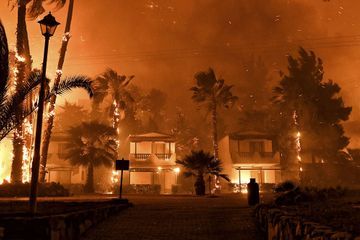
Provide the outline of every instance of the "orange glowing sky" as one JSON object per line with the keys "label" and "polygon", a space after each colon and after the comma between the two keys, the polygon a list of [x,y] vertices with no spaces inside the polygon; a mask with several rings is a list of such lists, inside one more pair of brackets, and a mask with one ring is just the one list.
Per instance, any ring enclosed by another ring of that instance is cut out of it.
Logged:
{"label": "orange glowing sky", "polygon": [[[324,60],[326,76],[341,84],[346,104],[353,106],[352,120],[359,120],[360,114],[357,97],[359,93],[360,55],[360,0],[333,0],[329,2],[320,0],[153,0],[120,0],[116,1],[104,0],[76,0],[69,48],[63,71],[65,75],[80,74],[94,76],[110,66],[122,74],[135,74],[135,83],[145,88],[155,87],[167,92],[171,101],[179,105],[190,96],[189,89],[192,83],[194,73],[212,66],[217,70],[218,74],[236,85],[236,91],[241,95],[241,83],[247,79],[241,79],[242,63],[242,58],[251,55],[261,56],[274,74],[273,78],[277,80],[276,70],[286,70],[286,54],[295,52],[299,45],[312,49]],[[53,13],[61,24],[50,44],[48,72],[50,76],[54,73],[62,36],[67,7]],[[43,39],[36,21],[28,21],[28,26],[32,55],[34,59],[34,67],[40,68],[43,45]],[[16,11],[10,11],[6,0],[0,2],[0,17],[6,28],[11,47],[14,47],[16,19]],[[68,96],[75,101],[82,96],[78,93]],[[52,6],[46,6],[49,12]]]}

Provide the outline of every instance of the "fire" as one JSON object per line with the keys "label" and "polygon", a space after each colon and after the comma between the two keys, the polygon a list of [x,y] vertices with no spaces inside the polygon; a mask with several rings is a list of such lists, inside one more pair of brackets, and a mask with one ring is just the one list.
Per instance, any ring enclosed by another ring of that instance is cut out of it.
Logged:
{"label": "fire", "polygon": [[26,58],[25,60],[25,57],[21,56],[16,52],[15,51],[15,56],[17,61],[20,62],[25,62]]}
{"label": "fire", "polygon": [[33,142],[32,144],[33,131],[33,127],[31,123],[28,119],[25,119],[23,124],[24,128],[24,135],[25,143],[23,146],[23,155],[22,174],[22,182],[30,182],[31,161],[32,152],[32,148]]}
{"label": "fire", "polygon": [[[299,172],[302,172],[303,170],[301,163],[302,162],[301,153],[301,135],[300,131],[297,131],[295,141],[297,157],[298,162],[299,166]],[[298,116],[296,111],[294,111],[293,116],[293,118],[294,124],[297,129],[299,129]]]}
{"label": "fire", "polygon": [[113,170],[112,173],[111,182],[114,184],[119,182],[119,178],[120,178],[118,171]]}
{"label": "fire", "polygon": [[71,36],[70,32],[67,32],[63,35],[62,40],[63,42],[67,42],[70,38]]}
{"label": "fire", "polygon": [[0,143],[0,184],[4,183],[4,181],[10,182],[11,165],[12,155],[12,142],[11,138],[4,138]]}
{"label": "fire", "polygon": [[57,69],[56,72],[57,77],[58,76],[62,76],[63,72],[61,69]]}

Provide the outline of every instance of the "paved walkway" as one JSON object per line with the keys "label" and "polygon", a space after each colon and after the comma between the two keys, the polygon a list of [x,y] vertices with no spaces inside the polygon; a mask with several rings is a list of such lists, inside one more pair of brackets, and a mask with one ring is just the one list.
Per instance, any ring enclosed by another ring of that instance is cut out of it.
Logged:
{"label": "paved walkway", "polygon": [[216,198],[185,196],[129,196],[128,198],[134,205],[134,207],[127,209],[99,224],[85,234],[82,238],[88,240],[94,239],[105,240],[109,239],[144,240],[206,240],[219,239],[228,240],[232,239],[249,240],[254,240],[261,239],[256,229],[255,223],[252,214],[252,209],[246,206],[246,198],[241,198],[236,195],[224,195]]}

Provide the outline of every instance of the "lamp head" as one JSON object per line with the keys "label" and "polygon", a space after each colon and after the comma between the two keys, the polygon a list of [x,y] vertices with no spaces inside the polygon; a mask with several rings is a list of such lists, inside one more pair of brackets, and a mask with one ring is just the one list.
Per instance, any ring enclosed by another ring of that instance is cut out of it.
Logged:
{"label": "lamp head", "polygon": [[45,16],[42,20],[38,21],[39,24],[41,29],[42,35],[49,37],[53,36],[57,27],[60,23],[56,21],[54,16],[53,16],[50,11],[49,14]]}

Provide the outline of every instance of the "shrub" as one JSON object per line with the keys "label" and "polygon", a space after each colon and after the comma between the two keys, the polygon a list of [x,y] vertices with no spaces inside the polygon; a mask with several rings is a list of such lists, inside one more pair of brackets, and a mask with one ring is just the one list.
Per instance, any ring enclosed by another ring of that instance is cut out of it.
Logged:
{"label": "shrub", "polygon": [[295,183],[294,183],[291,181],[285,181],[281,183],[280,183],[276,186],[275,187],[275,192],[284,192],[294,190],[296,187]]}
{"label": "shrub", "polygon": [[[28,183],[6,183],[1,185],[0,186],[0,197],[28,197],[30,193],[30,184]],[[53,182],[51,183],[39,184],[38,189],[38,196],[43,197],[69,196],[69,191],[63,187],[63,186],[58,183]]]}
{"label": "shrub", "polygon": [[182,187],[178,184],[173,184],[172,186],[171,193],[174,194],[178,194],[180,191],[180,187]]}
{"label": "shrub", "polygon": [[266,192],[273,192],[275,187],[275,184],[273,183],[264,183],[260,184],[260,190]]}
{"label": "shrub", "polygon": [[[130,184],[128,185],[124,185],[123,188],[123,193],[132,194],[160,194],[161,190],[161,185],[157,184]],[[119,186],[114,186],[114,193],[117,194],[119,193]]]}

